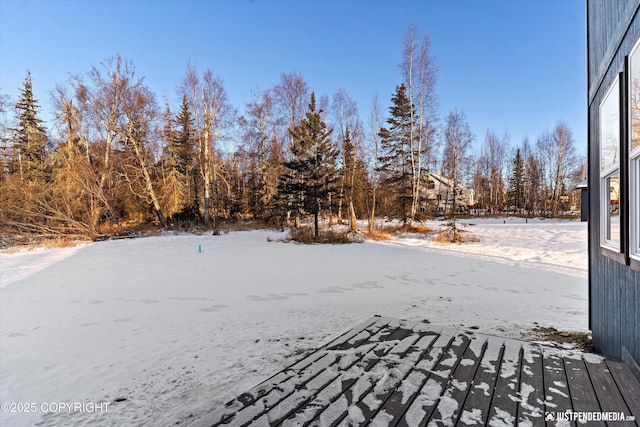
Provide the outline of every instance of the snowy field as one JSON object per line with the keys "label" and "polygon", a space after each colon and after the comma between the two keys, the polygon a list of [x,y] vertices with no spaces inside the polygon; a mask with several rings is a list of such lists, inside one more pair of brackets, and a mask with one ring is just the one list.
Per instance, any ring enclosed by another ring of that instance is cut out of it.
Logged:
{"label": "snowy field", "polygon": [[[333,246],[268,242],[284,237],[278,231],[251,231],[214,236],[172,235],[95,243],[77,247],[0,255],[0,401],[12,404],[10,409],[32,412],[0,412],[0,425],[186,425],[283,368],[305,353],[374,314],[420,321],[507,337],[522,338],[537,324],[570,331],[587,330],[587,224],[572,220],[476,219],[468,229],[481,239],[478,243],[445,246],[408,237],[381,242]],[[63,404],[85,404],[71,411]]]}

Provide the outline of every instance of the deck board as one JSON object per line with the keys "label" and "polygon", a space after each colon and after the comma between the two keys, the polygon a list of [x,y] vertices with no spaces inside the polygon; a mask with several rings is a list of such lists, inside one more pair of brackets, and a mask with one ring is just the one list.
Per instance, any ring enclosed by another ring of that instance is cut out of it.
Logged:
{"label": "deck board", "polygon": [[485,347],[481,358],[467,398],[463,408],[462,417],[463,415],[462,423],[466,425],[487,424],[489,419],[489,414],[491,410],[491,403],[497,379],[497,373],[500,368],[499,364],[503,353],[503,341],[495,339],[491,339],[485,341]]}
{"label": "deck board", "polygon": [[633,414],[640,414],[640,381],[637,379],[640,378],[640,372],[635,372],[630,376],[627,365],[623,363],[608,360],[606,363],[610,370],[617,385],[620,390],[625,390],[623,398]]}
{"label": "deck board", "polygon": [[[637,421],[616,422],[616,425],[640,425],[640,382],[630,365],[590,355],[529,343],[390,318],[375,316],[363,322],[224,405],[213,410],[193,423],[193,427],[236,426],[348,426],[363,425],[394,426],[457,425],[525,425],[530,426],[583,425],[574,419],[565,419],[564,410],[581,413],[611,411],[634,417]],[[591,419],[589,425],[611,425]]]}
{"label": "deck board", "polygon": [[517,393],[519,389],[522,348],[522,344],[514,341],[505,341],[500,366],[500,370],[497,377],[489,420],[490,425],[501,424],[514,425],[517,417],[518,398]]}
{"label": "deck board", "polygon": [[544,394],[543,356],[539,346],[525,344],[521,347],[523,351],[522,356],[520,378],[519,403],[517,416],[518,424],[525,425],[530,425],[534,427],[540,427],[545,425],[543,404],[545,399]]}
{"label": "deck board", "polygon": [[[584,361],[579,359],[568,359],[565,360],[565,366],[568,383],[573,409],[575,412],[601,411],[600,405],[593,387]],[[591,420],[589,424],[595,427],[607,425],[604,422]]]}
{"label": "deck board", "polygon": [[[561,412],[572,411],[573,408],[569,392],[565,370],[564,361],[555,349],[551,348],[542,348],[544,372],[543,376],[546,411],[551,412]],[[574,426],[577,424],[572,420],[569,425]]]}

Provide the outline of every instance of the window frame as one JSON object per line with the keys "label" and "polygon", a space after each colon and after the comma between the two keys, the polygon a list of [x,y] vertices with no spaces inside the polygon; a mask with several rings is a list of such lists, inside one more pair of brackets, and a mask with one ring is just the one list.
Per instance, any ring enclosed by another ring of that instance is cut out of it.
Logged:
{"label": "window frame", "polygon": [[[607,90],[600,103],[598,111],[599,119],[599,140],[600,140],[598,157],[599,181],[600,219],[599,227],[600,231],[600,246],[605,249],[618,253],[622,253],[623,249],[623,234],[621,200],[623,197],[621,183],[621,156],[622,140],[621,136],[623,127],[622,120],[621,102],[624,98],[622,92],[621,75],[617,74]],[[603,150],[604,144],[603,115],[603,106],[614,106],[617,110],[617,143],[615,155],[615,162],[607,165],[603,169]],[[618,174],[618,216],[620,219],[620,225],[618,231],[618,239],[612,239],[608,238],[611,231],[611,195],[610,179]],[[611,104],[607,103],[611,96],[617,96],[617,101]]]}
{"label": "window frame", "polygon": [[[634,94],[632,80],[634,71],[632,58],[633,60],[634,55],[640,55],[640,38],[635,43],[628,56],[628,73],[627,82],[628,88],[627,92],[628,124],[628,144],[627,142],[628,162],[627,166],[629,189],[628,193],[629,219],[629,254],[632,264],[636,264],[640,270],[640,145],[634,149],[633,146],[633,113],[632,102]],[[640,76],[640,69],[638,73]]]}

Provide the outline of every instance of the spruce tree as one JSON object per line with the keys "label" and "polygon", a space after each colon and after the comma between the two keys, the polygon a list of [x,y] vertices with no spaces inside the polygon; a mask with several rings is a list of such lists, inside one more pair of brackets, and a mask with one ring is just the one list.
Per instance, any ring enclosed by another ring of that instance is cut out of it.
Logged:
{"label": "spruce tree", "polygon": [[182,174],[187,175],[192,167],[195,147],[194,140],[194,122],[187,98],[183,95],[180,112],[174,122],[176,129],[170,142],[171,150],[171,154],[174,159],[176,169]]}
{"label": "spruce tree", "polygon": [[164,135],[167,142],[165,149],[165,171],[163,181],[163,191],[164,209],[173,219],[194,220],[198,217],[195,193],[194,152],[195,154],[194,127],[192,115],[187,98],[183,96],[180,112],[174,118],[167,103],[166,119]]}
{"label": "spruce tree", "polygon": [[407,96],[405,84],[396,87],[396,91],[392,98],[393,105],[389,109],[391,115],[387,122],[389,127],[381,129],[379,133],[383,155],[379,157],[380,164],[379,169],[383,177],[383,182],[395,196],[397,209],[396,214],[406,226],[409,217],[413,195],[412,190],[412,173],[410,161],[410,135],[411,117],[413,108]]}
{"label": "spruce tree", "polygon": [[17,127],[13,129],[14,133],[14,146],[17,150],[19,158],[19,171],[21,179],[28,181],[41,180],[46,178],[46,171],[45,158],[48,139],[43,120],[40,119],[38,114],[40,107],[33,94],[31,75],[28,70],[20,96],[15,106]]}
{"label": "spruce tree", "polygon": [[331,195],[336,194],[336,184],[340,178],[337,168],[338,151],[333,147],[330,140],[331,130],[327,129],[327,125],[321,118],[321,111],[316,110],[315,94],[312,92],[308,111],[305,118],[291,130],[292,142],[291,146],[292,158],[283,164],[287,170],[279,187],[280,193],[291,197],[293,210],[299,209],[303,213],[313,214],[314,220],[314,240],[318,238],[319,228],[318,221],[321,210],[329,204]]}
{"label": "spruce tree", "polygon": [[350,231],[357,232],[357,220],[354,205],[354,193],[356,169],[356,148],[353,142],[352,143],[349,127],[347,126],[343,141],[343,180],[344,194],[346,199],[349,219]]}
{"label": "spruce tree", "polygon": [[520,211],[524,206],[525,177],[524,172],[524,164],[521,153],[520,148],[518,148],[513,161],[513,169],[512,174],[509,180],[509,198],[511,206],[515,206],[516,210]]}

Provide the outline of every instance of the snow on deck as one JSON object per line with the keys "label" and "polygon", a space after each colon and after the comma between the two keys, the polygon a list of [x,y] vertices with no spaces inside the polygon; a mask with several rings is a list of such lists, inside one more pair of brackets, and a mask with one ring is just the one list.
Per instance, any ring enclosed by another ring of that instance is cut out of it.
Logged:
{"label": "snow on deck", "polygon": [[441,426],[468,425],[511,426],[580,425],[579,415],[590,425],[606,425],[593,417],[608,417],[618,425],[639,425],[626,417],[633,417],[640,422],[640,383],[629,365],[592,355],[535,344],[385,317],[373,316],[311,354],[193,423],[192,427],[227,425],[340,426],[366,425],[385,426],[397,425],[412,426],[435,425]]}

